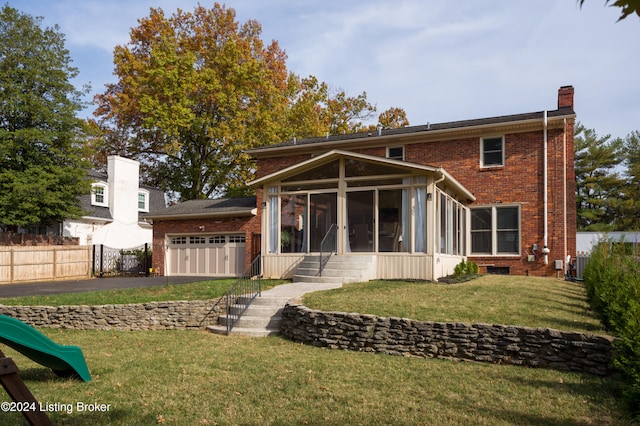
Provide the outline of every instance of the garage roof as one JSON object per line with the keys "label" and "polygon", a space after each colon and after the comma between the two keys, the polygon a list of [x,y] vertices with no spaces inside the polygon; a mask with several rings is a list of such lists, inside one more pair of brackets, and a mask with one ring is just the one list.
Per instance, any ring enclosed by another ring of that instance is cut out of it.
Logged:
{"label": "garage roof", "polygon": [[196,218],[217,218],[232,217],[253,216],[257,215],[256,200],[256,196],[251,197],[227,198],[216,199],[191,200],[180,203],[144,216],[145,218],[155,220],[176,220]]}

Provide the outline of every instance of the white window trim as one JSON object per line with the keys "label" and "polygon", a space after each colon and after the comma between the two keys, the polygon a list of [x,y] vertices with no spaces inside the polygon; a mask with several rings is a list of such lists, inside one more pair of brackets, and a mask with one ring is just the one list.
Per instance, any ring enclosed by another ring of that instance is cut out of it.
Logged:
{"label": "white window trim", "polygon": [[[150,195],[149,191],[142,189],[138,191],[138,198],[136,201],[138,207],[138,211],[143,212],[149,212],[149,195]],[[144,208],[140,208],[139,201],[139,197],[140,195],[144,195]]]}
{"label": "white window trim", "polygon": [[[108,207],[109,194],[108,193],[108,185],[104,183],[101,182],[97,183],[93,183],[91,186],[91,204],[95,206]],[[100,202],[96,200],[95,188],[101,188],[103,191],[103,200],[104,201]]]}
{"label": "white window trim", "polygon": [[[469,208],[469,218],[470,222],[469,229],[469,256],[502,257],[520,257],[522,252],[522,227],[521,206],[518,204],[500,204],[496,205],[474,206],[473,208]],[[497,233],[498,235],[497,224],[497,210],[501,208],[517,207],[518,211],[518,253],[504,252],[498,252],[497,248],[498,244]],[[473,252],[471,220],[471,216],[474,209],[486,209],[491,208],[491,252]]]}
{"label": "white window trim", "polygon": [[[493,136],[489,136],[480,138],[480,168],[489,168],[504,167],[505,163],[505,137],[501,135],[497,135]],[[502,158],[501,159],[501,164],[496,164],[484,165],[484,141],[488,139],[497,139],[500,138],[502,142],[501,151]]]}
{"label": "white window trim", "polygon": [[[386,156],[387,158],[397,160],[404,161],[405,157],[405,154],[404,145],[401,145],[397,146],[390,146],[386,148]],[[390,154],[390,149],[401,148],[402,150],[402,158],[391,157]]]}

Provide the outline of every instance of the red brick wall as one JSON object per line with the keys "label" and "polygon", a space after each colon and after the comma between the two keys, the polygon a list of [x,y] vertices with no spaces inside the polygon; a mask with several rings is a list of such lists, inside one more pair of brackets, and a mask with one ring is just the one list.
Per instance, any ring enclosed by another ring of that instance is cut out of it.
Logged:
{"label": "red brick wall", "polygon": [[[548,129],[548,234],[549,262],[546,266],[541,251],[543,247],[543,157],[544,135],[542,130],[505,135],[505,166],[485,169],[480,168],[480,137],[475,137],[452,140],[409,144],[405,146],[405,160],[414,163],[442,167],[477,197],[472,205],[519,204],[521,209],[521,256],[512,257],[470,257],[479,265],[508,266],[512,274],[556,275],[554,260],[566,261],[564,253],[575,255],[576,222],[573,126],[573,120],[567,120],[565,129]],[[279,157],[259,160],[258,168],[260,177],[309,158],[309,154],[287,157]],[[353,150],[360,153],[385,157],[387,152],[385,146]],[[532,244],[538,244],[535,262],[528,262],[528,254],[532,254]],[[559,103],[566,103],[573,95],[572,90],[559,99]],[[565,215],[565,183],[567,211]],[[565,251],[565,222],[567,247]]]}
{"label": "red brick wall", "polygon": [[[245,267],[249,266],[252,260],[252,255],[251,251],[254,234],[260,234],[260,221],[259,216],[213,219],[166,220],[154,220],[153,229],[153,268],[161,275],[165,275],[166,235],[184,234],[195,235],[201,234],[206,235],[214,233],[244,233],[246,241],[245,258]],[[205,227],[203,232],[200,228],[201,225]]]}

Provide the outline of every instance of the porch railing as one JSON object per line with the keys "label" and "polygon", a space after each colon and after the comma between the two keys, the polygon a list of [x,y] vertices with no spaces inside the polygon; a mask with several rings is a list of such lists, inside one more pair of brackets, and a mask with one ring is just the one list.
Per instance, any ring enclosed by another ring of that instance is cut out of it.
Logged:
{"label": "porch railing", "polygon": [[216,302],[201,321],[201,326],[207,318],[223,300],[226,302],[226,334],[229,335],[233,327],[256,297],[261,295],[261,280],[262,276],[261,269],[261,257],[259,254],[252,262],[242,275],[234,284],[230,290]]}
{"label": "porch railing", "polygon": [[[337,225],[333,223],[323,238],[320,245],[319,270],[319,276],[322,277],[322,272],[331,255],[336,252],[337,242]],[[329,252],[325,260],[324,253]]]}

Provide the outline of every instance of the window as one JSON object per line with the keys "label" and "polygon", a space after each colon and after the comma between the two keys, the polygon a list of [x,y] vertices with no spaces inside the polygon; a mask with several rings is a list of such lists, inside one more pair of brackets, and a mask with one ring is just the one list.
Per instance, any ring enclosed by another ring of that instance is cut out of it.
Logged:
{"label": "window", "polygon": [[204,237],[195,236],[191,236],[189,239],[190,244],[206,244],[206,238]]}
{"label": "window", "polygon": [[91,204],[98,206],[108,207],[108,188],[106,184],[100,183],[92,184],[91,199]]}
{"label": "window", "polygon": [[520,252],[520,212],[518,206],[494,206],[490,207],[476,208],[471,210],[471,251],[473,255],[518,255]]}
{"label": "window", "polygon": [[183,245],[187,243],[187,238],[184,236],[180,237],[175,237],[171,239],[171,244],[176,245]]}
{"label": "window", "polygon": [[504,137],[493,137],[489,138],[481,138],[481,167],[495,167],[504,166]]}
{"label": "window", "polygon": [[142,191],[138,193],[138,210],[144,212],[148,212],[149,210],[148,204],[149,202],[149,193],[146,191]]}
{"label": "window", "polygon": [[229,242],[232,243],[245,243],[245,235],[229,235]]}
{"label": "window", "polygon": [[439,246],[439,252],[443,254],[447,254],[459,256],[466,256],[466,242],[465,237],[466,229],[465,216],[466,208],[459,202],[443,192],[437,191],[439,200],[438,204],[439,214],[438,220]]}
{"label": "window", "polygon": [[226,241],[226,236],[222,235],[216,235],[218,236],[213,236],[209,238],[209,243],[212,244],[224,244]]}
{"label": "window", "polygon": [[400,147],[388,147],[387,150],[387,158],[391,159],[400,160],[404,160],[404,151],[403,146],[398,146]]}

